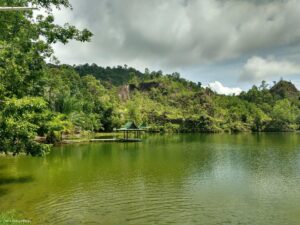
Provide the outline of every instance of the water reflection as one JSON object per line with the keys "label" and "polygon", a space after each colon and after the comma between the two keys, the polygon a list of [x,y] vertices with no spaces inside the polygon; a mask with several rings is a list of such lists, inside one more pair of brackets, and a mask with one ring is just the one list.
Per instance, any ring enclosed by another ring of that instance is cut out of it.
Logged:
{"label": "water reflection", "polygon": [[117,224],[166,224],[170,223],[181,224],[270,224],[293,224],[300,219],[300,175],[299,134],[277,134],[246,134],[230,135],[226,134],[214,135],[207,134],[189,135],[151,135],[142,143],[110,143],[61,146],[44,159],[23,158],[11,160],[0,159],[1,163],[6,166],[2,170],[2,174],[20,177],[30,174],[34,180],[23,184],[23,191],[12,181],[6,180],[6,185],[11,191],[0,196],[0,209],[16,208],[21,211],[26,210],[27,216],[39,223],[48,224],[74,224],[78,223]]}
{"label": "water reflection", "polygon": [[27,176],[23,177],[0,177],[0,185],[16,184],[20,183],[19,184],[30,182],[34,181],[33,180],[32,176]]}

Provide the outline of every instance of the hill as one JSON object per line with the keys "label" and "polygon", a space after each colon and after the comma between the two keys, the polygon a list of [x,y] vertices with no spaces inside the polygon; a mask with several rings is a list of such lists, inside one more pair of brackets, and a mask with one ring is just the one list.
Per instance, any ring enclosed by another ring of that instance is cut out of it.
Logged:
{"label": "hill", "polygon": [[[156,72],[151,72],[147,70],[143,73],[133,68],[119,66],[111,68],[109,67],[104,68],[94,64],[90,65],[86,64],[85,65],[73,66],[64,65],[54,66],[58,71],[69,74],[68,76],[64,75],[65,79],[75,79],[71,76],[77,76],[79,70],[79,78],[75,78],[82,80],[93,77],[93,84],[97,80],[101,83],[101,88],[111,100],[111,105],[105,115],[101,115],[101,122],[105,131],[110,131],[113,127],[117,127],[129,120],[134,120],[138,123],[146,122],[151,125],[153,131],[174,132],[231,132],[254,131],[289,131],[299,129],[300,121],[300,109],[299,92],[293,83],[287,81],[281,80],[269,88],[269,85],[264,82],[258,87],[254,85],[248,92],[243,92],[238,96],[230,96],[220,95],[207,88],[202,87],[201,83],[195,83],[180,77],[180,73],[164,74],[160,71]],[[75,96],[81,96],[83,91],[81,91],[80,81],[77,82],[79,86],[71,88],[79,91]],[[85,98],[80,101],[84,102],[88,100]],[[95,99],[100,96],[94,96]]]}
{"label": "hill", "polygon": [[95,64],[88,65],[90,64],[83,64],[85,65],[80,65],[74,66],[75,71],[81,76],[89,75],[93,75],[96,79],[104,81],[109,82],[114,85],[121,85],[127,83],[133,76],[142,77],[143,73],[131,67],[128,68],[127,66],[108,67],[104,68]]}
{"label": "hill", "polygon": [[293,98],[299,95],[299,91],[293,83],[289,81],[281,80],[279,82],[275,83],[275,84],[270,90],[270,92],[274,95],[276,95],[282,98]]}

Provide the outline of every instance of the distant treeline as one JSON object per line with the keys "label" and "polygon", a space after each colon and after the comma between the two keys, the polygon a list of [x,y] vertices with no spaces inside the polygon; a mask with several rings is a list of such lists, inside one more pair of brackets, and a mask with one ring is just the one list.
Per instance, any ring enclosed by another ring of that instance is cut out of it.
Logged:
{"label": "distant treeline", "polygon": [[[89,78],[96,84],[97,83],[110,98],[110,112],[114,112],[113,119],[103,121],[101,128],[106,131],[110,131],[113,127],[117,127],[129,120],[133,120],[139,123],[145,122],[149,124],[152,132],[239,132],[252,131],[256,132],[263,131],[291,131],[299,129],[300,117],[299,111],[300,105],[300,94],[295,85],[288,81],[282,80],[275,82],[271,85],[263,81],[260,86],[253,86],[248,92],[243,92],[238,96],[231,96],[219,95],[208,88],[202,87],[201,83],[195,83],[180,77],[180,73],[167,74],[163,74],[162,71],[156,71],[150,72],[147,68],[143,73],[133,68],[125,66],[109,67],[104,68],[96,65],[97,64],[85,65],[74,66],[64,65],[56,66],[50,65],[50,70],[67,71],[75,76],[76,72],[80,75],[81,80]],[[101,102],[102,106],[109,104]],[[78,95],[83,91],[79,91]],[[59,111],[61,113],[67,112]]]}

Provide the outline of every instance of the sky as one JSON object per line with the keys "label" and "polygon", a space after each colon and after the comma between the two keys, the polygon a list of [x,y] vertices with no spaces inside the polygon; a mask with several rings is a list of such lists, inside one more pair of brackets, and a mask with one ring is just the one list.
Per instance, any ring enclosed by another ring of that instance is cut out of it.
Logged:
{"label": "sky", "polygon": [[94,35],[90,43],[81,43],[73,41],[66,45],[58,44],[54,46],[55,54],[62,63],[75,64],[95,63],[101,66],[129,65],[142,71],[146,68],[153,70],[161,70],[166,73],[179,72],[184,78],[201,83],[222,94],[238,93],[249,88],[254,84],[259,85],[263,79],[271,84],[281,78],[293,81],[300,89],[300,0],[125,0],[69,0],[74,9],[53,10],[57,23],[62,24],[68,22],[80,28],[88,28]]}

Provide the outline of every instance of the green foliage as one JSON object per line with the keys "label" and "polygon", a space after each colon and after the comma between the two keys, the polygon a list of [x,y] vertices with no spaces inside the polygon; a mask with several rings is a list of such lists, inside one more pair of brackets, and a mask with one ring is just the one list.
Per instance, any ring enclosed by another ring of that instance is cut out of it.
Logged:
{"label": "green foliage", "polygon": [[[51,57],[53,53],[51,44],[58,42],[65,44],[72,39],[80,41],[88,41],[92,35],[89,31],[85,30],[80,31],[73,26],[67,24],[63,26],[56,25],[51,11],[47,9],[46,14],[34,16],[33,12],[1,12],[0,17],[0,49],[0,68],[1,90],[0,94],[9,97],[22,97],[26,95],[41,95],[43,88],[43,79],[45,63],[44,59]],[[20,1],[14,0],[0,0],[0,5],[5,6],[27,6],[33,4],[41,9],[53,6],[59,7],[61,6],[70,7],[68,0],[47,0],[49,1],[35,0]]]}
{"label": "green foliage", "polygon": [[101,122],[100,121],[99,115],[95,114],[86,114],[82,112],[72,112],[69,117],[71,122],[76,126],[78,132],[79,131],[83,130],[90,131],[97,131],[101,130],[102,126]]}
{"label": "green foliage", "polygon": [[10,99],[4,102],[1,107],[2,108],[0,116],[0,151],[8,152],[12,152],[14,154],[19,154],[20,152],[24,152],[27,154],[43,156],[50,150],[48,145],[39,144],[33,140],[41,127],[47,127],[46,125],[52,118],[52,114],[47,110],[47,106],[45,101],[40,98],[26,97],[21,99]]}
{"label": "green foliage", "polygon": [[272,93],[275,97],[276,98],[290,98],[299,97],[299,93],[295,85],[288,81],[282,80],[278,81],[280,82],[275,83],[275,85],[270,89],[270,93]]}
{"label": "green foliage", "polygon": [[274,106],[271,114],[272,120],[269,125],[267,129],[270,131],[279,131],[277,130],[285,131],[289,131],[293,130],[297,127],[296,122],[296,120],[299,115],[299,109],[292,105],[290,101],[288,99],[284,99],[276,102],[275,106]]}
{"label": "green foliage", "polygon": [[229,96],[219,95],[206,88],[202,88],[201,85],[191,84],[175,75],[167,75],[154,78],[145,79],[134,84],[130,93],[130,98],[126,101],[121,103],[123,115],[125,115],[125,120],[146,121],[152,126],[151,131],[169,132],[171,129],[174,132],[223,132],[272,131],[281,131],[294,130],[299,128],[300,117],[299,110],[299,99],[294,98],[295,95],[279,100],[277,94],[275,94],[268,88],[268,84],[264,82],[258,87],[254,86],[248,92],[244,92],[239,96]]}
{"label": "green foliage", "polygon": [[[28,6],[33,5],[43,11],[43,15],[41,14],[36,15],[29,11],[12,11],[0,13],[0,101],[0,152],[11,152],[15,154],[22,152],[33,155],[45,155],[50,149],[50,145],[40,144],[34,140],[37,135],[52,135],[56,132],[61,132],[69,123],[67,119],[63,120],[58,119],[57,113],[49,111],[47,102],[43,98],[49,86],[48,94],[50,106],[56,107],[51,102],[53,92],[51,88],[58,87],[64,91],[64,87],[57,84],[52,80],[47,79],[48,71],[45,59],[54,59],[51,44],[59,42],[65,44],[70,40],[85,41],[89,41],[92,35],[88,30],[84,30],[80,31],[73,26],[68,24],[61,26],[54,23],[54,19],[51,8],[71,7],[68,0],[26,0],[22,1],[14,0],[0,0],[0,6]],[[69,112],[79,109],[73,96],[70,93],[68,97],[63,96],[62,112]],[[67,84],[72,93],[73,90],[71,85]],[[61,93],[57,89],[55,95]]]}
{"label": "green foliage", "polygon": [[82,76],[85,76],[91,74],[96,78],[99,80],[103,81],[108,82],[114,85],[120,85],[128,83],[131,79],[136,78],[134,79],[142,78],[143,74],[137,70],[133,68],[129,67],[128,69],[127,65],[114,67],[106,67],[106,68],[98,66],[99,65],[94,64],[88,65],[90,64],[86,64],[82,65],[79,65],[74,67],[77,72]]}
{"label": "green foliage", "polygon": [[272,116],[274,120],[282,121],[284,122],[291,123],[295,122],[296,117],[295,112],[296,110],[289,101],[288,99],[283,99],[285,100],[281,100],[277,101],[274,107],[272,112]]}
{"label": "green foliage", "polygon": [[91,131],[99,131],[103,130],[110,131],[116,126],[119,126],[117,108],[118,99],[116,94],[113,89],[109,90],[102,85],[99,80],[96,80],[95,77],[88,75],[81,78],[72,67],[59,67],[61,68],[52,67],[47,69],[46,84],[45,86],[44,97],[48,101],[51,108],[55,111],[66,115],[70,121],[74,124],[76,131],[88,130]]}

